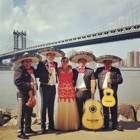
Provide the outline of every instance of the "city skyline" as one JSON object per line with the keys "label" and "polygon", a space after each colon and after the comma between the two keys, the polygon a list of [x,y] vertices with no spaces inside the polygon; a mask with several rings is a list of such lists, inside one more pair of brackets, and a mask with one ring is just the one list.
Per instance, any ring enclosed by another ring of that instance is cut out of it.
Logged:
{"label": "city skyline", "polygon": [[130,51],[132,52],[127,52],[127,57],[124,61],[123,59],[123,66],[134,67],[140,67],[140,62],[139,64],[140,60],[140,52],[138,51]]}

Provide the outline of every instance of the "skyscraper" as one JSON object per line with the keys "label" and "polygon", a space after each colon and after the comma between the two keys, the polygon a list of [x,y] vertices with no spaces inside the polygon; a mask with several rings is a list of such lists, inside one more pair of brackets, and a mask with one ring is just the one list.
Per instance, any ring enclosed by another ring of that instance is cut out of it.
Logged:
{"label": "skyscraper", "polygon": [[132,67],[139,67],[139,52],[134,51],[132,52],[128,52],[127,55],[127,66]]}
{"label": "skyscraper", "polygon": [[127,66],[132,67],[134,66],[134,52],[128,52],[127,55]]}
{"label": "skyscraper", "polygon": [[134,67],[139,67],[139,52],[135,52],[134,50]]}

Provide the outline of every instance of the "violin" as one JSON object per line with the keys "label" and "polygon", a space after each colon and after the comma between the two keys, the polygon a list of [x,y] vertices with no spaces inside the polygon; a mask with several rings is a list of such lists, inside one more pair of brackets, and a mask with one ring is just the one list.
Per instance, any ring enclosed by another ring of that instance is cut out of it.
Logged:
{"label": "violin", "polygon": [[[36,93],[36,91],[33,87],[32,91],[31,89],[28,94],[29,94],[29,98],[27,103],[25,104],[29,107],[34,107],[36,105],[36,101],[35,97]],[[33,79],[31,77],[31,82],[33,82]]]}

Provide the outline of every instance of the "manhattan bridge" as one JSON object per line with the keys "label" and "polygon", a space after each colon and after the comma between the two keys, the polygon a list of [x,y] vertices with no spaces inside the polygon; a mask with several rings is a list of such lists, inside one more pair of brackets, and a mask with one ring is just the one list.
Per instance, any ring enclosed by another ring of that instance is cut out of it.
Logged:
{"label": "manhattan bridge", "polygon": [[[5,44],[5,45],[0,47],[0,64],[2,64],[2,60],[6,59],[10,59],[14,57],[14,56],[18,56],[21,55],[26,52],[35,53],[39,50],[43,48],[50,47],[58,48],[60,49],[76,47],[88,45],[104,43],[118,41],[132,39],[140,38],[140,4],[123,13],[117,17],[100,26],[95,28],[89,32],[79,36],[62,40],[52,42],[44,43],[40,43],[39,45],[40,40],[28,35],[24,32],[16,31],[14,29],[13,33]],[[30,46],[26,46],[26,42],[30,42],[28,41],[38,42],[38,45]],[[21,47],[19,47],[19,44],[21,44]],[[14,41],[13,38],[13,34],[14,36]]]}

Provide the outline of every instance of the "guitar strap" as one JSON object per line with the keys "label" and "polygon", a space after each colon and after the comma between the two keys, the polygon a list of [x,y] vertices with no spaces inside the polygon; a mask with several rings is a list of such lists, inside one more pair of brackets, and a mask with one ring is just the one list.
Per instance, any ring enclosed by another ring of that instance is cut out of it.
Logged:
{"label": "guitar strap", "polygon": [[103,84],[103,89],[109,88],[108,87],[107,79],[110,78],[110,72],[108,72],[105,74],[105,78]]}

